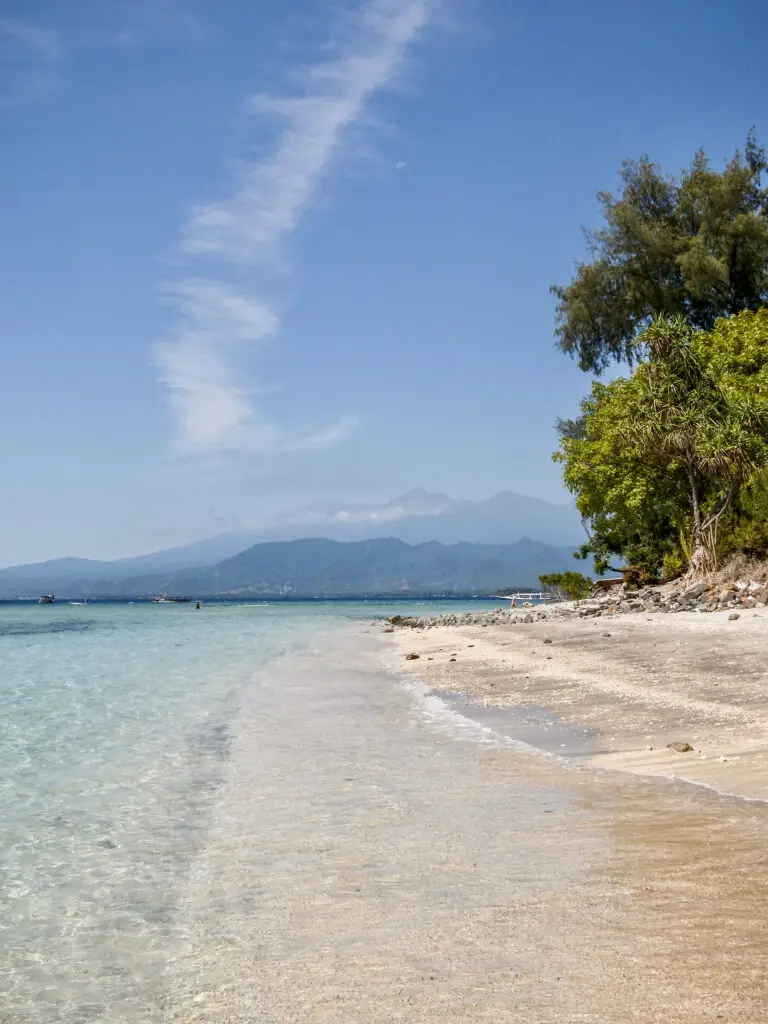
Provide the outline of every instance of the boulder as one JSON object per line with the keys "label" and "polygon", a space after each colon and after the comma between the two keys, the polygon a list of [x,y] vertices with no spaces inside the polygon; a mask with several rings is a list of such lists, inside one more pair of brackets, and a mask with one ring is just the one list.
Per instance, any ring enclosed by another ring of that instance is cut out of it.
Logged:
{"label": "boulder", "polygon": [[413,653],[409,653],[406,657],[407,662],[408,661],[417,660],[420,658],[420,655]]}
{"label": "boulder", "polygon": [[680,753],[685,753],[693,751],[693,746],[686,742],[679,742],[674,742],[667,745],[667,749],[673,750]]}

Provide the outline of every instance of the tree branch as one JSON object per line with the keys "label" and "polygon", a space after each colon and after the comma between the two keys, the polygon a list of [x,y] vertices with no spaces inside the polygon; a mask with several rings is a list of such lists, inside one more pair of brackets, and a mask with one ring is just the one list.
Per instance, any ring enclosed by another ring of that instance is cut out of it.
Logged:
{"label": "tree branch", "polygon": [[734,489],[734,484],[730,483],[723,504],[717,512],[706,520],[702,525],[702,529],[709,529],[718,521],[727,510],[733,497]]}

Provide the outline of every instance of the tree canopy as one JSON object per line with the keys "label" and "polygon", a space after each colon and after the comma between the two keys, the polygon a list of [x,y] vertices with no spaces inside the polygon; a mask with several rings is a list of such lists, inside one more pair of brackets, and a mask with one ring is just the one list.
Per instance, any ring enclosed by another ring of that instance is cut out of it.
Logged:
{"label": "tree canopy", "polygon": [[561,573],[541,574],[538,579],[542,585],[556,593],[561,599],[580,600],[589,596],[593,583],[592,579],[574,571],[568,571]]}
{"label": "tree canopy", "polygon": [[581,430],[563,433],[556,459],[564,463],[564,478],[588,527],[590,539],[581,553],[594,552],[598,573],[606,568],[612,554],[644,566],[656,574],[666,559],[670,566],[688,563],[691,574],[705,573],[715,566],[718,550],[717,526],[724,516],[748,517],[750,508],[764,510],[766,492],[760,483],[768,466],[768,309],[718,320],[711,331],[696,331],[681,316],[656,318],[633,344],[637,367],[631,376],[604,385],[598,381],[582,404]]}
{"label": "tree canopy", "polygon": [[599,373],[613,360],[633,362],[637,357],[636,340],[656,316],[682,314],[691,326],[708,332],[718,319],[747,310],[756,310],[768,302],[768,189],[762,185],[768,166],[765,150],[758,145],[754,133],[749,133],[744,154],[738,151],[722,171],[713,170],[702,150],[696,154],[689,168],[678,178],[668,176],[647,157],[624,163],[621,170],[622,190],[618,199],[608,192],[598,192],[605,222],[601,228],[586,232],[592,261],[578,264],[575,277],[568,286],[552,286],[557,299],[556,332],[561,350],[577,358],[582,369]]}

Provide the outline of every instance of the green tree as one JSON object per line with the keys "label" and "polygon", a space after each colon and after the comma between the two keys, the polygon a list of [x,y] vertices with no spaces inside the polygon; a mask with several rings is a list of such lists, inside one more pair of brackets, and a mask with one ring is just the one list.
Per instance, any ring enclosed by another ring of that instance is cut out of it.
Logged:
{"label": "green tree", "polygon": [[656,318],[636,342],[638,365],[632,376],[607,385],[595,384],[591,395],[582,403],[584,437],[563,437],[556,458],[564,463],[564,476],[593,535],[588,547],[603,557],[612,552],[655,568],[680,542],[689,553],[689,575],[696,576],[712,570],[717,563],[717,527],[745,485],[768,466],[768,314],[765,310],[718,322],[712,332],[695,332],[681,316]]}
{"label": "green tree", "polygon": [[644,459],[637,447],[626,443],[625,438],[633,423],[641,400],[635,383],[625,378],[606,385],[595,381],[591,394],[581,402],[581,430],[577,435],[561,434],[560,450],[553,457],[564,464],[563,473],[565,484],[575,495],[589,538],[577,554],[578,559],[594,554],[595,570],[599,575],[608,570],[621,571],[613,562],[640,565],[652,576],[659,575],[665,557],[671,557],[678,551],[681,528],[688,530],[681,511],[686,501],[676,478],[662,472],[656,464]]}
{"label": "green tree", "polygon": [[622,189],[619,199],[606,192],[597,193],[604,212],[604,227],[586,233],[592,261],[578,264],[575,277],[568,286],[552,286],[558,299],[556,332],[561,350],[576,357],[582,369],[599,373],[613,360],[634,361],[637,338],[657,315],[681,314],[696,328],[710,330],[718,317],[731,315],[746,309],[755,310],[768,302],[768,188],[763,188],[762,177],[768,166],[765,152],[750,132],[744,155],[738,152],[722,171],[713,171],[701,150],[679,179],[668,176],[646,157],[625,163],[621,169]]}
{"label": "green tree", "polygon": [[742,553],[750,557],[765,559],[768,555],[768,473],[764,472],[758,474],[742,487],[738,495],[734,499],[733,506],[721,523],[718,552],[721,559],[733,554]]}
{"label": "green tree", "polygon": [[543,574],[538,577],[542,586],[558,593],[561,597],[573,600],[580,600],[586,598],[592,589],[593,581],[588,577],[574,571],[567,571],[562,573]]}

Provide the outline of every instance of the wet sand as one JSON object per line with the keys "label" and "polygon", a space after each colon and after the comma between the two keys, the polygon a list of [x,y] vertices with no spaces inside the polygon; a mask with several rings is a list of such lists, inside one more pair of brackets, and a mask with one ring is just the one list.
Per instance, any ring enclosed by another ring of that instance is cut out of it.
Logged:
{"label": "wet sand", "polygon": [[[580,760],[543,757],[497,735],[424,690],[398,649],[394,673],[379,667],[395,648],[357,628],[328,634],[316,651],[279,660],[256,679],[249,704],[242,708],[218,808],[185,901],[186,955],[169,963],[175,1021],[353,1024],[360,1022],[503,1022],[507,1024],[645,1024],[673,1020],[754,1024],[768,1018],[767,849],[768,814],[764,805],[723,799],[693,786],[597,771]],[[458,663],[436,667],[430,683],[456,686]],[[410,637],[410,646],[438,642],[434,634]],[[493,668],[499,682],[510,670],[503,665]],[[426,657],[410,665],[427,670]]]}
{"label": "wet sand", "polygon": [[[759,610],[729,621],[728,612],[708,614],[634,615],[501,626],[442,627],[426,630],[400,629],[388,638],[394,642],[388,665],[419,678],[437,691],[462,694],[467,715],[496,713],[495,726],[502,731],[552,751],[585,755],[593,766],[639,774],[687,779],[733,795],[768,801],[768,610]],[[694,750],[682,753],[667,748],[674,742],[689,743]],[[413,651],[420,659],[406,662],[404,655]]]}

